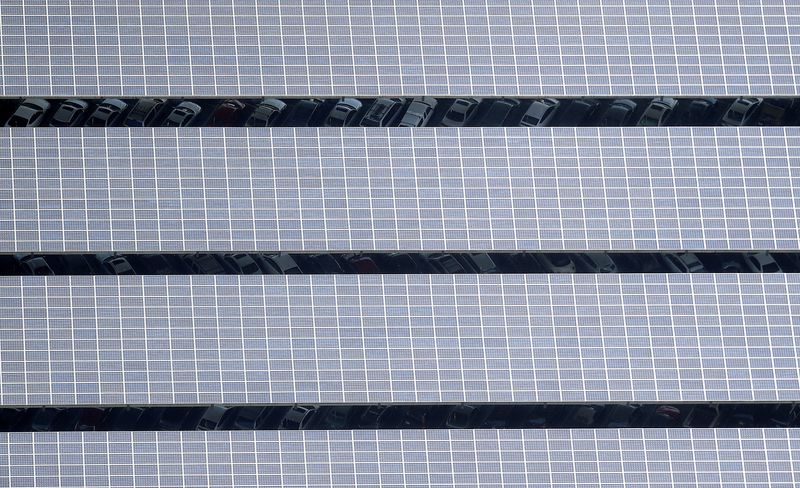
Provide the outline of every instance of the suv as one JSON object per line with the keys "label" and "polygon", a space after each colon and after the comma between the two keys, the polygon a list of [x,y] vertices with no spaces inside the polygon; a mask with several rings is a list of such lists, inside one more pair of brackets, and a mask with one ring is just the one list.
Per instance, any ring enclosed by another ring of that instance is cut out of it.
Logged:
{"label": "suv", "polygon": [[399,98],[379,98],[370,106],[360,123],[360,127],[385,127],[393,125],[400,114],[404,104],[403,100]]}
{"label": "suv", "polygon": [[130,113],[124,123],[125,126],[130,127],[144,127],[152,124],[166,104],[165,100],[156,98],[157,99],[143,99],[139,100]]}

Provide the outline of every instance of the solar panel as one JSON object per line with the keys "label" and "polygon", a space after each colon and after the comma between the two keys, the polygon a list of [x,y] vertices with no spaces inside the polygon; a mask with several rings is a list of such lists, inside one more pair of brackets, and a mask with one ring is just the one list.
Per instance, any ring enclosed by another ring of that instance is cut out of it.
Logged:
{"label": "solar panel", "polygon": [[783,0],[769,0],[751,4],[700,0],[665,5],[631,0],[608,2],[581,0],[562,5],[548,0],[465,0],[449,2],[375,3],[271,1],[241,0],[220,5],[179,0],[147,0],[121,5],[111,2],[73,4],[64,0],[42,2],[26,0],[5,3],[0,11],[0,42],[3,52],[1,95],[103,96],[365,95],[534,95],[538,94],[597,95],[783,95],[800,93],[800,66],[791,56],[799,17]]}
{"label": "solar panel", "polygon": [[798,207],[800,128],[663,128],[560,128],[532,130],[521,128],[409,129],[311,128],[301,129],[187,128],[83,130],[74,128],[0,131],[0,177],[9,183],[0,193],[0,252],[254,251],[421,250],[795,250],[800,248]]}
{"label": "solar panel", "polygon": [[624,487],[628,488],[764,486],[794,488],[797,470],[792,460],[800,457],[800,430],[778,428],[768,429],[477,430],[288,431],[224,432],[122,432],[0,433],[0,484],[7,486],[122,486],[126,487],[181,486],[315,487],[476,486],[553,486]]}
{"label": "solar panel", "polygon": [[645,274],[641,275],[413,275],[1,277],[0,405],[212,404],[540,402],[689,402],[800,400],[799,353],[793,328],[800,302],[800,274],[688,275]]}

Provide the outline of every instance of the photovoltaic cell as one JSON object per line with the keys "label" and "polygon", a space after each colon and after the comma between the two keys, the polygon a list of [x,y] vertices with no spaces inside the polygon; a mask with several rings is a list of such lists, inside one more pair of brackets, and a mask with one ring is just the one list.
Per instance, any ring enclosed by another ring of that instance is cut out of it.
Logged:
{"label": "photovoltaic cell", "polygon": [[413,275],[0,277],[0,405],[136,404],[566,402],[691,402],[800,400],[799,353],[794,328],[800,315],[800,274],[686,275],[645,274],[641,275]]}
{"label": "photovoltaic cell", "polygon": [[571,486],[613,488],[730,487],[761,486],[794,488],[799,475],[794,459],[800,458],[800,429],[763,429],[452,430],[309,431],[0,433],[0,483],[9,486],[47,487],[52,486],[175,487],[179,486],[316,487],[463,487],[467,486],[540,487]]}
{"label": "photovoltaic cell", "polygon": [[307,0],[192,2],[181,0],[145,0],[127,3],[15,0],[0,5],[2,64],[0,94],[7,96],[92,96],[397,95],[680,95],[800,95],[800,60],[797,53],[800,13],[792,2],[769,0],[751,3],[702,0],[662,3],[637,0],[580,0],[563,4],[549,0],[425,0],[420,2]]}
{"label": "photovoltaic cell", "polygon": [[243,128],[127,129],[41,129],[0,131],[0,178],[7,183],[0,190],[0,252],[256,251],[479,250],[795,250],[800,248],[800,129],[796,128],[559,128],[530,130],[522,128],[409,129],[313,128],[247,129]]}

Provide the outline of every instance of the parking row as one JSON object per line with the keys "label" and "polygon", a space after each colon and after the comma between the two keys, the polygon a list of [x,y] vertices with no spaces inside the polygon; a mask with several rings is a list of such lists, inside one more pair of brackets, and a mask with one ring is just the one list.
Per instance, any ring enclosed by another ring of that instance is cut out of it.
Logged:
{"label": "parking row", "polygon": [[777,404],[544,404],[377,405],[200,406],[143,407],[131,406],[109,407],[84,407],[0,408],[0,431],[38,432],[59,431],[214,430],[339,430],[362,429],[464,429],[547,428],[703,428],[798,427],[798,404],[781,403]]}
{"label": "parking row", "polygon": [[440,274],[493,273],[763,273],[800,272],[800,253],[759,251],[740,253],[697,252],[633,253],[348,253],[267,254],[245,253],[147,254],[84,254],[0,255],[0,275],[109,275],[275,274]]}
{"label": "parking row", "polygon": [[612,99],[592,98],[449,98],[420,96],[412,98],[336,98],[282,99],[274,98],[252,99],[173,99],[159,98],[121,99],[114,98],[100,99],[0,99],[0,116],[7,127],[176,127],[199,126],[234,127],[463,127],[554,127],[695,126],[800,126],[800,98],[673,98],[669,97]]}

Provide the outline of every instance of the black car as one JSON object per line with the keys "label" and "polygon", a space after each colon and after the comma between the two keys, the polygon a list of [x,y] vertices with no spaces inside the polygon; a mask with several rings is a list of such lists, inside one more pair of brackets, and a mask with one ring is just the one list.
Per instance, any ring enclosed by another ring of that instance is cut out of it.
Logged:
{"label": "black car", "polygon": [[559,125],[566,126],[578,126],[582,125],[592,118],[596,112],[600,103],[592,99],[580,99],[570,102],[563,110]]}
{"label": "black car", "polygon": [[763,102],[757,120],[757,125],[762,126],[771,126],[782,125],[783,120],[790,114],[796,111],[799,105],[797,99],[768,99]]}
{"label": "black car", "polygon": [[477,108],[481,100],[474,98],[460,98],[455,100],[443,118],[441,122],[443,126],[452,127],[462,127],[468,124],[473,119],[477,112]]}
{"label": "black car", "polygon": [[520,126],[526,127],[549,126],[560,105],[560,101],[554,99],[549,98],[534,100],[530,105],[520,121]]}
{"label": "black car", "polygon": [[51,119],[49,125],[55,127],[69,127],[76,126],[81,122],[89,107],[88,103],[79,99],[68,99],[60,105]]}
{"label": "black car", "polygon": [[402,118],[399,124],[400,127],[424,127],[430,120],[438,103],[436,99],[432,97],[415,97],[412,101]]}
{"label": "black car", "polygon": [[208,125],[220,127],[237,125],[241,121],[246,105],[238,100],[230,99],[224,101],[217,106],[211,116]]}
{"label": "black car", "polygon": [[167,127],[184,127],[189,125],[197,116],[201,111],[201,107],[197,104],[192,102],[184,101],[173,109],[162,124]]}
{"label": "black car", "polygon": [[627,126],[637,108],[637,104],[631,100],[625,99],[620,99],[614,101],[603,114],[599,122],[599,126],[614,127]]}
{"label": "black car", "polygon": [[358,100],[354,98],[343,98],[335,106],[324,121],[323,125],[327,127],[342,127],[352,125],[362,107],[362,103]]}
{"label": "black car", "polygon": [[92,127],[109,127],[117,124],[121,116],[127,108],[128,104],[118,99],[104,99],[95,109],[87,121],[86,125]]}
{"label": "black car", "polygon": [[268,127],[277,125],[280,121],[286,110],[287,104],[280,100],[276,99],[265,99],[257,106],[255,110],[248,119],[245,124],[246,127]]}
{"label": "black car", "polygon": [[123,124],[128,127],[146,127],[153,123],[164,107],[166,102],[164,99],[154,99],[140,99],[131,111]]}
{"label": "black car", "polygon": [[684,125],[707,125],[713,123],[713,117],[714,111],[718,103],[717,99],[711,98],[702,99],[692,100],[684,113],[682,119]]}
{"label": "black car", "polygon": [[735,100],[723,117],[721,123],[726,126],[744,126],[749,124],[754,118],[763,100],[762,98],[743,97]]}
{"label": "black car", "polygon": [[314,121],[318,113],[324,102],[319,99],[305,99],[299,101],[292,107],[283,124],[285,126],[308,127]]}
{"label": "black car", "polygon": [[392,126],[396,121],[401,113],[404,103],[403,99],[397,98],[379,98],[370,106],[361,121],[359,126],[366,127],[383,127]]}
{"label": "black car", "polygon": [[515,109],[519,107],[521,103],[519,100],[510,98],[503,98],[492,103],[483,119],[481,120],[480,125],[492,127],[499,127],[507,125],[509,116]]}
{"label": "black car", "polygon": [[18,107],[14,113],[5,124],[6,127],[38,127],[43,122],[45,114],[50,109],[50,103],[43,99],[35,98],[31,98],[23,101]]}
{"label": "black car", "polygon": [[637,124],[639,126],[663,126],[670,118],[677,104],[677,100],[667,97],[658,97],[660,98],[653,99],[643,113]]}

